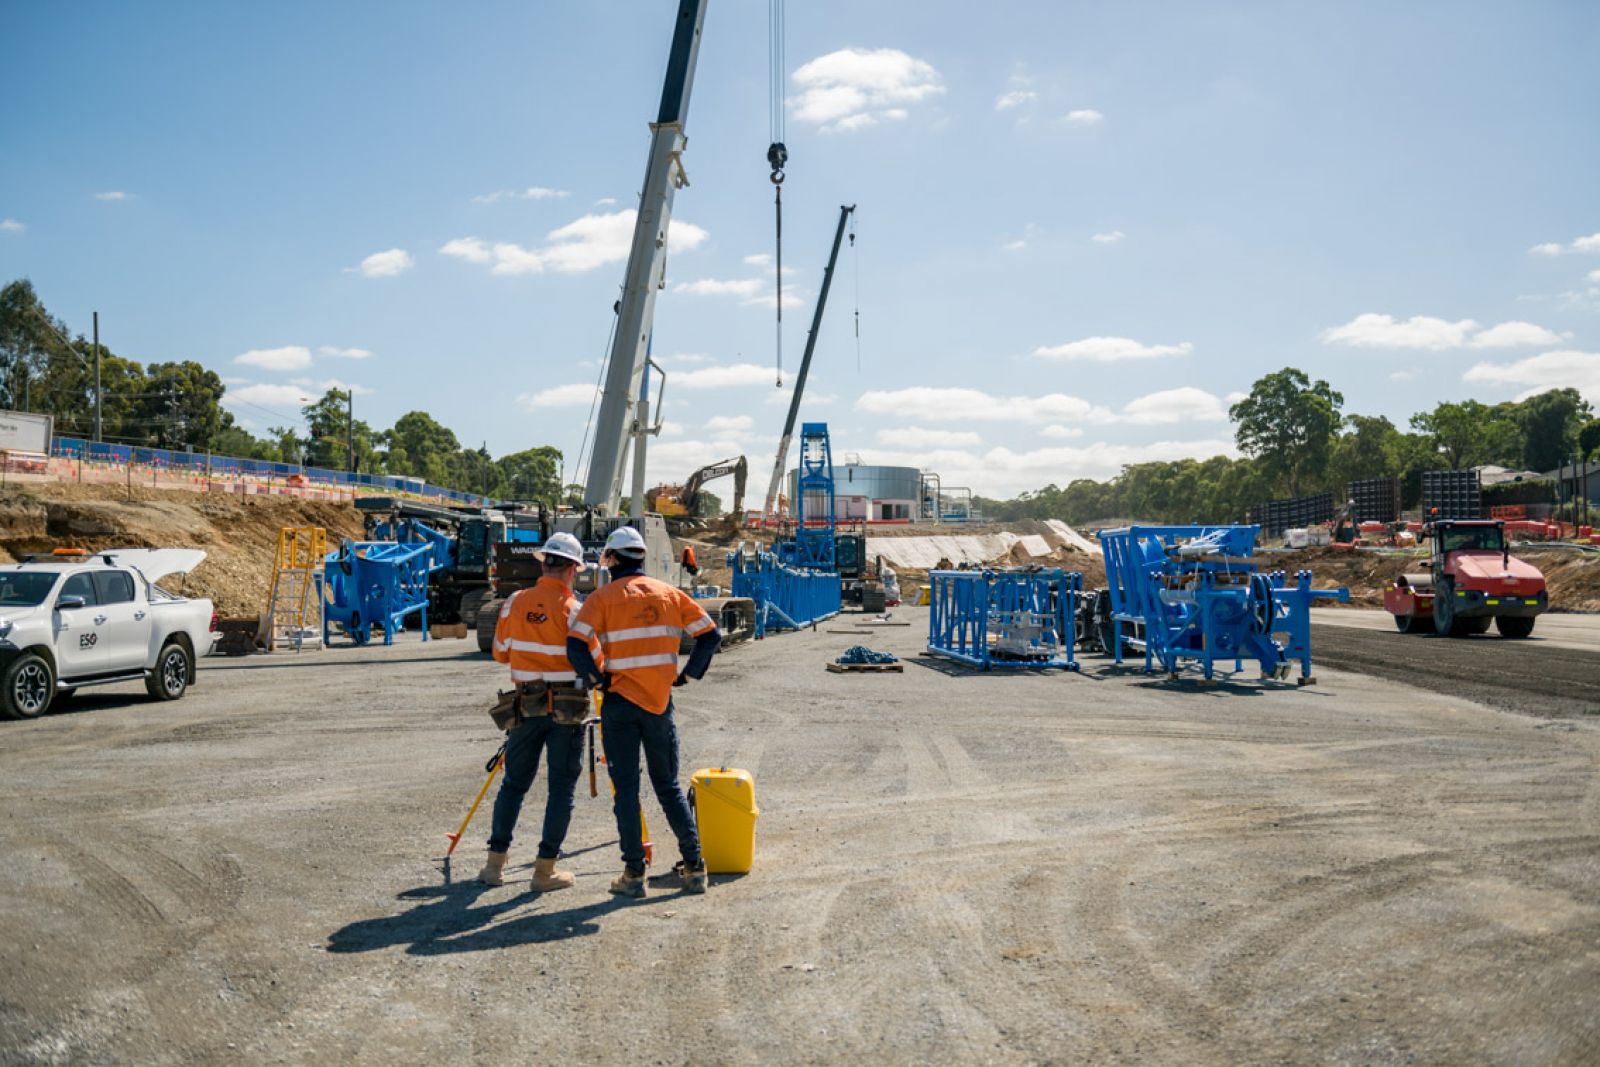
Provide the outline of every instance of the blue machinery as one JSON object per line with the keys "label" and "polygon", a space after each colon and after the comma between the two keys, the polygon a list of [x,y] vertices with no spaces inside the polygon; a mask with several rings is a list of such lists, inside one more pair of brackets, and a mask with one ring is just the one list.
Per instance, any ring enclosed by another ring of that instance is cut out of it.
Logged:
{"label": "blue machinery", "polygon": [[427,617],[430,573],[448,564],[448,558],[436,555],[436,545],[429,540],[420,543],[356,542],[348,540],[325,560],[323,580],[326,592],[323,612],[325,648],[332,623],[338,623],[358,646],[368,644],[374,624],[383,626],[385,645],[392,644],[396,632],[404,628],[406,616],[420,612],[423,639],[428,640]]}
{"label": "blue machinery", "polygon": [[[841,605],[841,583],[837,565],[833,472],[828,431],[825,423],[805,423],[802,427],[795,507],[796,523],[794,539],[774,544],[775,551],[735,552],[728,556],[733,596],[750,598],[755,604],[755,637],[763,638],[768,628],[795,629],[838,615]],[[808,516],[808,502],[821,513]]]}
{"label": "blue machinery", "polygon": [[1023,571],[934,571],[929,574],[931,585],[928,652],[983,670],[998,668],[1056,668],[1078,671],[1074,654],[1081,574],[1050,569]]}
{"label": "blue machinery", "polygon": [[1171,677],[1175,677],[1183,660],[1200,662],[1205,680],[1213,680],[1215,663],[1231,660],[1238,672],[1247,656],[1258,660],[1263,678],[1287,678],[1292,660],[1300,660],[1299,685],[1312,684],[1309,609],[1316,599],[1349,602],[1348,589],[1313,590],[1310,571],[1297,572],[1291,585],[1283,572],[1262,573],[1252,557],[1258,526],[1135,526],[1098,533],[1105,557],[1111,608],[1106,643],[1120,665],[1124,646],[1145,652],[1145,671],[1153,671],[1157,663]]}

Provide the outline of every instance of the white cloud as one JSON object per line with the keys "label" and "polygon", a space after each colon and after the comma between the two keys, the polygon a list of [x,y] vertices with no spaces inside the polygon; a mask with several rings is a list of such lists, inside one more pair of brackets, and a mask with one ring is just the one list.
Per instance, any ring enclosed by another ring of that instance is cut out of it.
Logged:
{"label": "white cloud", "polygon": [[743,262],[748,265],[763,267],[770,267],[773,262],[773,258],[770,254],[764,253],[757,253],[743,257]]}
{"label": "white cloud", "polygon": [[1600,269],[1589,271],[1585,278],[1592,284],[1600,285]]}
{"label": "white cloud", "polygon": [[304,369],[312,365],[312,357],[310,352],[305,346],[286,346],[264,350],[251,350],[235,357],[233,362],[242,365],[253,366],[272,371],[284,372]]}
{"label": "white cloud", "polygon": [[1125,464],[1238,454],[1232,441],[1217,439],[1187,441],[1159,441],[1133,445],[1117,445],[1101,442],[1075,446],[1057,446],[1021,452],[998,446],[983,452],[944,449],[909,451],[868,448],[860,450],[864,463],[909,466],[937,471],[944,486],[967,486],[982,495],[1003,498],[1050,484],[1065,485],[1077,478],[1104,480],[1117,474]]}
{"label": "white cloud", "polygon": [[440,254],[474,263],[488,263],[492,257],[489,247],[481,240],[475,237],[451,239],[438,249]]}
{"label": "white cloud", "polygon": [[860,129],[882,121],[898,121],[907,117],[906,105],[920,103],[945,92],[938,72],[931,64],[893,48],[865,49],[849,47],[816,58],[796,69],[791,78],[801,91],[791,105],[795,118],[828,131]]}
{"label": "white cloud", "polygon": [[713,362],[712,357],[705,353],[676,353],[661,358],[657,361],[665,365],[698,365]]}
{"label": "white cloud", "polygon": [[1101,123],[1104,119],[1104,115],[1100,111],[1089,108],[1071,110],[1062,120],[1069,124],[1083,126],[1092,126]]}
{"label": "white cloud", "polygon": [[126,201],[132,195],[124,191],[106,191],[93,194],[94,198],[101,201],[110,202]]}
{"label": "white cloud", "polygon": [[522,393],[515,399],[519,405],[528,410],[539,410],[548,408],[589,406],[593,401],[597,391],[595,385],[579,383],[552,387],[532,393]]}
{"label": "white cloud", "polygon": [[610,207],[615,206],[618,202],[616,197],[603,197],[595,200],[593,206],[598,207]]}
{"label": "white cloud", "polygon": [[678,373],[671,378],[671,384],[682,388],[699,389],[770,384],[775,381],[775,369],[748,363],[712,366]]}
{"label": "white cloud", "polygon": [[26,225],[12,218],[8,217],[0,221],[0,232],[22,232],[27,229]]}
{"label": "white cloud", "polygon": [[1559,344],[1563,337],[1546,328],[1522,321],[1508,321],[1494,326],[1475,334],[1469,342],[1469,347],[1484,348],[1512,347]]}
{"label": "white cloud", "polygon": [[728,434],[740,434],[747,433],[753,429],[754,421],[750,416],[740,415],[738,416],[713,416],[705,422],[704,429],[713,433]]}
{"label": "white cloud", "polygon": [[1348,346],[1411,349],[1438,351],[1460,347],[1491,348],[1555,344],[1562,340],[1561,336],[1541,326],[1521,321],[1507,321],[1482,330],[1474,319],[1464,319],[1453,322],[1428,316],[1415,316],[1402,322],[1387,315],[1366,312],[1342,326],[1326,330],[1320,335],[1323,344],[1340,344]]}
{"label": "white cloud", "polygon": [[1552,256],[1567,253],[1587,253],[1600,252],[1600,232],[1590,235],[1578,237],[1569,244],[1563,245],[1557,242],[1550,242],[1533,245],[1528,251],[1532,254]]}
{"label": "white cloud", "polygon": [[856,411],[936,422],[984,421],[1033,423],[1060,420],[1077,420],[1088,416],[1096,409],[1087,401],[1063,394],[1050,394],[1039,397],[1010,397],[996,396],[973,389],[949,387],[912,387],[896,390],[874,390],[863,393],[854,404]]}
{"label": "white cloud", "polygon": [[537,186],[532,186],[519,190],[502,190],[489,194],[471,197],[473,202],[483,204],[491,204],[505,199],[524,200],[562,199],[571,195],[566,191]]}
{"label": "white cloud", "polygon": [[[475,237],[453,239],[440,248],[440,253],[475,263],[493,262],[492,273],[499,275],[518,275],[543,272],[548,269],[564,273],[582,272],[626,260],[630,250],[636,213],[633,208],[608,214],[588,214],[550,232],[543,248],[529,249],[514,243],[502,242],[489,245]],[[669,240],[672,252],[692,250],[708,240],[707,231],[691,223],[673,219],[670,225]]]}
{"label": "white cloud", "polygon": [[362,275],[369,278],[394,277],[410,269],[415,264],[412,256],[403,249],[396,248],[368,255],[361,262],[359,269]]}
{"label": "white cloud", "polygon": [[1027,244],[1026,240],[1022,239],[1018,239],[1006,243],[1002,246],[1002,250],[1010,252],[1020,251],[1026,248]]}
{"label": "white cloud", "polygon": [[1019,89],[1009,91],[997,97],[994,107],[996,111],[1003,111],[1015,108],[1029,102],[1037,100],[1038,94],[1032,90]]}
{"label": "white cloud", "polygon": [[1469,333],[1477,329],[1478,323],[1470,318],[1453,322],[1426,316],[1415,316],[1401,323],[1387,314],[1364,313],[1342,326],[1325,330],[1320,337],[1324,344],[1339,344],[1356,347],[1378,347],[1440,350],[1463,346]]}
{"label": "white cloud", "polygon": [[336,378],[324,379],[320,381],[302,378],[291,380],[290,384],[300,388],[318,399],[331,389],[350,393],[355,396],[371,395],[374,390],[358,384],[348,383]]}
{"label": "white cloud", "polygon": [[359,348],[341,348],[324,345],[318,348],[317,353],[320,357],[362,360],[370,358],[373,354],[371,351]]}
{"label": "white cloud", "polygon": [[223,404],[239,403],[250,404],[268,408],[298,408],[315,400],[304,387],[294,385],[258,384],[228,389],[223,398]]}
{"label": "white cloud", "polygon": [[1115,421],[1138,425],[1162,425],[1186,422],[1224,421],[1228,418],[1226,408],[1222,400],[1206,391],[1192,387],[1179,387],[1142,396],[1125,405]]}
{"label": "white cloud", "polygon": [[1591,402],[1600,403],[1600,353],[1569,350],[1557,350],[1509,363],[1479,362],[1463,375],[1463,382],[1527,387],[1528,391],[1517,399],[1552,388],[1571,387],[1578,389]]}
{"label": "white cloud", "polygon": [[1125,238],[1125,234],[1120,229],[1107,232],[1093,234],[1090,240],[1096,243],[1107,244],[1115,243],[1119,242]]}
{"label": "white cloud", "polygon": [[878,444],[914,449],[945,447],[955,448],[980,446],[982,442],[981,436],[976,432],[928,429],[917,427],[879,429],[876,433]]}
{"label": "white cloud", "polygon": [[1193,351],[1193,345],[1187,341],[1172,345],[1146,345],[1128,338],[1095,336],[1057,346],[1040,346],[1033,351],[1035,356],[1054,359],[1108,362],[1188,355]]}
{"label": "white cloud", "polygon": [[721,280],[708,278],[676,284],[673,291],[697,295],[730,295],[748,299],[759,295],[766,289],[766,283],[759,278]]}
{"label": "white cloud", "polygon": [[1086,431],[1080,427],[1070,427],[1057,424],[1053,424],[1043,427],[1039,432],[1038,436],[1054,439],[1073,439],[1082,437]]}

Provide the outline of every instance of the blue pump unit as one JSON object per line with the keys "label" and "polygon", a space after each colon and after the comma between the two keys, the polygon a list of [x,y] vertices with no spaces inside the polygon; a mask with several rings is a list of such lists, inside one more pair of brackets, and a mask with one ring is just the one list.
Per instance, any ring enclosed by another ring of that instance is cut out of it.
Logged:
{"label": "blue pump unit", "polygon": [[1157,665],[1173,678],[1185,661],[1200,663],[1205,680],[1213,680],[1216,663],[1232,661],[1237,672],[1246,658],[1257,660],[1263,678],[1287,679],[1293,659],[1300,662],[1299,684],[1313,684],[1309,610],[1315,600],[1349,601],[1348,588],[1313,590],[1310,571],[1298,571],[1291,582],[1282,571],[1262,572],[1252,556],[1259,526],[1137,526],[1098,532],[1104,553],[1111,609],[1109,645],[1119,665],[1125,647],[1145,652],[1145,671],[1154,671]]}
{"label": "blue pump unit", "polygon": [[428,639],[429,574],[444,565],[436,560],[434,543],[357,542],[346,540],[338,551],[328,554],[324,564],[324,646],[328,644],[331,626],[337,623],[358,646],[369,642],[373,625],[382,625],[385,645],[392,644],[396,633],[404,628],[408,616],[418,614],[424,640]]}
{"label": "blue pump unit", "polygon": [[981,669],[1019,668],[1079,670],[1075,655],[1077,617],[1082,586],[1081,574],[1054,569],[1016,571],[931,571],[928,653]]}

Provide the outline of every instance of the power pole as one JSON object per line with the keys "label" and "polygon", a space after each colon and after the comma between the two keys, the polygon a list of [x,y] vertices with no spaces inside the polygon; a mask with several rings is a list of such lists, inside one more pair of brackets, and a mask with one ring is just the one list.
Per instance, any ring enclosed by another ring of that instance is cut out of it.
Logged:
{"label": "power pole", "polygon": [[355,470],[353,439],[353,387],[347,390],[347,468],[352,474]]}
{"label": "power pole", "polygon": [[93,343],[95,400],[93,441],[98,444],[102,441],[101,367],[100,350],[98,335],[98,313],[96,310],[93,314]]}

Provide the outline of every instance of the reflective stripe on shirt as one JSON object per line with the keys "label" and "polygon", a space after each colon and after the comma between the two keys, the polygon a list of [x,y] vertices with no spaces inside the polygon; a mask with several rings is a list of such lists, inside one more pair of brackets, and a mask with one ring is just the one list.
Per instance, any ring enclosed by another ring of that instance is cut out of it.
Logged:
{"label": "reflective stripe on shirt", "polygon": [[647,626],[609,631],[600,635],[600,640],[606,644],[649,638],[664,637],[677,638],[682,631],[678,626]]}
{"label": "reflective stripe on shirt", "polygon": [[572,682],[576,680],[576,673],[572,671],[531,671],[514,669],[510,671],[512,680],[520,682],[525,681]]}
{"label": "reflective stripe on shirt", "polygon": [[607,659],[607,670],[625,670],[668,665],[676,667],[678,662],[677,653],[662,653],[657,654]]}

